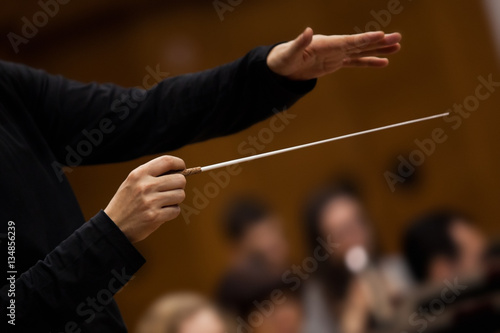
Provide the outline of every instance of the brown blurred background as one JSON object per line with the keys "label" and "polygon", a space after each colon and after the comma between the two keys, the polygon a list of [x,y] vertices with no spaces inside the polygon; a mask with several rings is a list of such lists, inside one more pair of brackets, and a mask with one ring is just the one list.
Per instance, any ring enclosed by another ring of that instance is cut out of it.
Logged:
{"label": "brown blurred background", "polygon": [[[466,210],[476,217],[481,228],[494,237],[499,235],[498,218],[500,156],[498,152],[500,90],[488,99],[455,131],[442,119],[347,140],[244,164],[241,171],[199,214],[191,216],[189,224],[181,217],[167,224],[137,247],[149,261],[136,277],[116,298],[128,327],[133,328],[145,307],[161,294],[176,290],[192,290],[210,294],[226,263],[227,247],[219,223],[221,213],[227,201],[237,193],[252,191],[267,198],[285,217],[287,234],[293,246],[293,256],[298,262],[304,255],[305,244],[301,224],[301,210],[304,199],[313,188],[332,176],[346,174],[357,179],[362,188],[384,252],[393,253],[399,250],[400,234],[409,218],[426,209],[439,205],[451,205]],[[23,16],[31,18],[40,8],[36,1],[4,2],[0,14],[0,27],[3,37],[0,55],[2,59],[23,63],[81,81],[113,82],[125,86],[140,86],[149,66],[174,75],[206,69],[238,58],[257,45],[269,44],[294,38],[308,25],[321,34],[350,34],[376,20],[371,12],[387,9],[388,0],[355,1],[334,0],[243,1],[221,19],[211,1],[74,0],[61,6],[58,13],[16,54],[5,36],[10,32],[20,33]],[[319,81],[317,88],[292,108],[296,118],[265,147],[266,151],[443,112],[474,93],[480,75],[500,81],[493,34],[485,9],[481,1],[423,0],[401,0],[402,11],[383,24],[386,32],[398,31],[403,34],[402,52],[391,59],[390,68],[380,70],[345,69]],[[121,164],[78,168],[69,177],[86,217],[90,217],[106,205],[130,170],[152,158],[145,158]],[[239,157],[238,145],[269,125],[263,122],[239,134],[190,146],[168,153],[183,158],[188,166],[205,165]],[[405,183],[399,183],[392,192],[383,177],[386,171],[397,172],[398,155],[408,156],[416,147],[414,140],[429,138],[435,127],[442,127],[448,136]],[[208,173],[189,178],[186,203],[193,208],[194,191],[214,182]]]}

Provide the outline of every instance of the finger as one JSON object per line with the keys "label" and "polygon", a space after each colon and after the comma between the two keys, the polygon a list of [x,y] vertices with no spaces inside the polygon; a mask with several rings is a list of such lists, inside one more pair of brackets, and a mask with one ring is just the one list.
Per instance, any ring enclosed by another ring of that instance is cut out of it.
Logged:
{"label": "finger", "polygon": [[311,44],[313,37],[314,32],[313,31],[309,26],[308,28],[306,28],[304,32],[299,35],[292,43],[290,50],[290,55],[296,54],[297,53],[301,53],[305,48]]}
{"label": "finger", "polygon": [[371,45],[384,39],[385,35],[383,31],[377,31],[375,32],[368,32],[359,34],[351,35],[347,35],[343,36],[344,40],[344,44],[343,47],[345,51],[349,51],[362,49],[368,45]]}
{"label": "finger", "polygon": [[155,190],[159,192],[162,192],[177,189],[184,189],[186,185],[187,181],[186,182],[186,177],[181,174],[173,174],[169,175],[166,175],[158,177],[155,179],[156,185],[157,183]]}
{"label": "finger", "polygon": [[353,54],[360,53],[366,51],[378,49],[387,47],[392,46],[397,44],[401,41],[402,37],[399,33],[394,33],[392,34],[386,35],[384,38],[374,43],[368,44],[360,48],[354,49],[349,50],[351,51],[347,51],[348,54]]}
{"label": "finger", "polygon": [[145,164],[140,167],[149,175],[154,177],[162,175],[170,171],[179,170],[183,170],[186,168],[183,160],[179,158],[172,156],[165,155],[152,160]]}
{"label": "finger", "polygon": [[358,53],[352,54],[351,57],[354,58],[383,55],[388,55],[396,53],[401,49],[401,45],[400,44],[396,44],[390,46],[371,50],[365,51]]}
{"label": "finger", "polygon": [[379,67],[377,68],[385,67],[389,64],[389,60],[385,58],[371,57],[365,57],[361,58],[348,58],[344,59],[343,64],[344,67]]}
{"label": "finger", "polygon": [[401,42],[402,38],[401,34],[399,33],[393,33],[389,34],[386,34],[383,39],[378,41],[374,43],[372,43],[372,45],[379,46],[386,46],[395,44]]}
{"label": "finger", "polygon": [[186,195],[184,190],[180,189],[173,190],[164,192],[159,192],[152,195],[152,205],[157,208],[161,208],[174,205],[177,205],[184,201]]}
{"label": "finger", "polygon": [[181,210],[180,206],[178,205],[175,205],[171,206],[165,207],[160,210],[159,219],[162,221],[169,221],[174,219],[180,214]]}
{"label": "finger", "polygon": [[400,43],[402,39],[402,35],[399,33],[389,33],[391,34],[386,34],[384,39],[387,45],[393,44]]}
{"label": "finger", "polygon": [[360,53],[365,51],[377,49],[386,47],[394,45],[399,43],[402,39],[401,34],[397,33],[393,33],[386,35],[380,39],[372,39],[371,42],[367,43],[363,45],[359,45],[358,47],[351,47],[346,49],[346,54],[353,54]]}

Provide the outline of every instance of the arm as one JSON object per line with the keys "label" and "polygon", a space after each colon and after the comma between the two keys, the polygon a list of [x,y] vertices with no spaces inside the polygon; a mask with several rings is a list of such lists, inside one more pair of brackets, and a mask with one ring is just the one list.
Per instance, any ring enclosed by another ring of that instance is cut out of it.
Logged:
{"label": "arm", "polygon": [[346,299],[343,310],[340,317],[340,323],[341,331],[347,333],[362,333],[367,331],[367,324],[369,316],[369,304],[368,295],[366,292],[366,288],[360,279],[356,278],[353,283],[349,286],[349,290]]}
{"label": "arm", "polygon": [[270,47],[258,47],[239,60],[207,71],[165,79],[155,87],[147,91],[139,88],[123,88],[109,84],[83,84],[19,65],[2,63],[2,76],[12,81],[13,93],[22,97],[26,107],[49,143],[58,161],[63,164],[68,164],[66,158],[68,146],[77,152],[81,141],[91,142],[89,137],[93,137],[92,152],[87,156],[82,156],[82,164],[106,163],[132,159],[143,155],[172,150],[187,144],[234,133],[270,116],[274,110],[289,107],[314,87],[316,81],[291,82],[272,72],[265,63]]}
{"label": "arm", "polygon": [[21,275],[15,282],[15,295],[10,294],[10,281],[0,289],[0,305],[5,312],[11,299],[15,299],[15,329],[22,331],[31,331],[34,326],[40,331],[52,330],[78,332],[80,327],[94,326],[96,317],[102,320],[96,320],[102,330],[106,324],[115,327],[121,325],[121,320],[114,315],[107,314],[104,306],[109,304],[113,295],[119,290],[143,264],[144,260],[131,243],[137,242],[147,237],[165,222],[174,218],[180,213],[179,203],[185,198],[184,188],[186,181],[183,175],[178,174],[162,175],[169,171],[185,168],[184,162],[180,159],[168,156],[161,156],[133,170],[117,191],[107,208],[75,231],[44,258]]}
{"label": "arm", "polygon": [[[79,331],[75,328],[67,329],[66,325],[80,327],[91,322],[97,317],[102,316],[103,304],[112,300],[108,299],[119,290],[144,263],[144,259],[131,244],[117,226],[102,211],[84,224],[51,252],[43,260],[39,261],[15,280],[15,307],[16,311],[15,326],[8,326],[17,331],[32,331],[35,326],[39,332],[57,328],[63,331]],[[1,305],[5,312],[11,297],[7,297],[9,286],[7,283],[0,291]]]}
{"label": "arm", "polygon": [[0,63],[0,79],[9,80],[12,87],[10,94],[19,96],[51,146],[60,164],[72,164],[67,157],[68,149],[76,151],[83,142],[90,142],[90,153],[79,154],[77,164],[105,163],[132,159],[144,155],[176,149],[187,144],[234,133],[268,117],[275,111],[290,107],[301,97],[314,88],[317,78],[334,72],[344,67],[386,67],[388,59],[377,57],[397,52],[400,48],[401,35],[372,32],[348,36],[333,36],[313,35],[312,29],[308,28],[295,40],[272,47],[259,47],[234,62],[206,71],[166,79],[150,90],[135,88],[126,89],[113,85],[84,84],[54,76],[19,65]]}

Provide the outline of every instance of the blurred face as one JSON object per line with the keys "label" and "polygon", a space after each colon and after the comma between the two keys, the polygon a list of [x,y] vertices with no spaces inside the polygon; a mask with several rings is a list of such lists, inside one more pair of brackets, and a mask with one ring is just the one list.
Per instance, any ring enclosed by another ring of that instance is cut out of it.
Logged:
{"label": "blurred face", "polygon": [[256,333],[298,333],[302,331],[302,308],[299,302],[295,300],[288,299],[285,303],[276,306],[271,315],[267,317],[262,325],[256,329]]}
{"label": "blurred face", "polygon": [[322,233],[322,237],[327,238],[330,234],[332,239],[337,245],[333,252],[332,259],[337,260],[343,260],[348,250],[360,245],[368,251],[371,247],[370,232],[367,227],[366,218],[360,203],[353,199],[348,197],[340,197],[332,200],[326,205],[321,215],[320,224],[320,229]]}
{"label": "blurred face", "polygon": [[225,333],[226,331],[225,325],[219,315],[213,310],[208,308],[199,311],[187,319],[181,324],[179,328],[178,333]]}
{"label": "blurred face", "polygon": [[485,238],[478,230],[464,222],[459,221],[454,223],[450,231],[452,237],[459,250],[458,259],[455,264],[455,269],[458,274],[468,274],[476,272],[481,269],[483,261],[483,257],[486,251],[487,243]]}
{"label": "blurred face", "polygon": [[248,229],[244,238],[241,243],[241,251],[243,252],[243,256],[257,260],[261,260],[271,267],[279,268],[280,269],[287,265],[288,259],[288,247],[280,222],[274,217],[269,217]]}

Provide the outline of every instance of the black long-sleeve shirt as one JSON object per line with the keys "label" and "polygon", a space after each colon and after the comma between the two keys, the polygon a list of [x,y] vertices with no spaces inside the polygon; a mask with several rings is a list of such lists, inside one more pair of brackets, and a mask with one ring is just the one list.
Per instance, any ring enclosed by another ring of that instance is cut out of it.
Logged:
{"label": "black long-sleeve shirt", "polygon": [[165,79],[152,89],[122,88],[112,84],[83,84],[21,65],[0,61],[0,196],[1,250],[4,257],[11,249],[14,234],[7,231],[7,225],[15,225],[15,266],[7,267],[7,258],[0,263],[1,271],[16,271],[6,276],[15,278],[15,297],[9,280],[3,280],[0,295],[2,325],[11,319],[12,310],[7,308],[15,299],[15,326],[8,324],[8,331],[65,332],[125,332],[126,328],[112,297],[146,261],[102,210],[86,223],[70,186],[61,168],[68,165],[82,165],[117,162],[175,149],[187,144],[234,133],[272,115],[273,110],[289,107],[315,86],[315,80],[294,83],[276,75],[266,66],[266,59],[271,47],[258,47],[237,61],[207,71]]}

